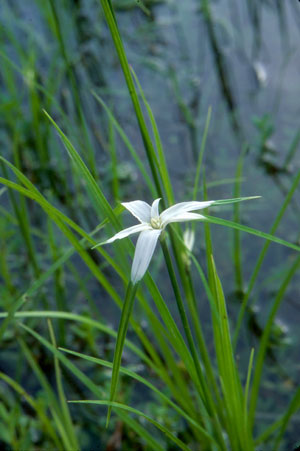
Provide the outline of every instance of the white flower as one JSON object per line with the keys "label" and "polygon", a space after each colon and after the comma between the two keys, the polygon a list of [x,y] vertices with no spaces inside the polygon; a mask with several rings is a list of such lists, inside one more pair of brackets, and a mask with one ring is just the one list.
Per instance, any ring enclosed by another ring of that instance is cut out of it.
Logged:
{"label": "white flower", "polygon": [[193,230],[189,228],[187,229],[186,229],[183,235],[183,240],[186,247],[189,251],[193,251],[192,250],[194,246],[195,239],[195,235],[194,230]]}
{"label": "white flower", "polygon": [[123,206],[128,210],[139,220],[140,224],[124,229],[102,244],[110,243],[118,239],[124,238],[135,233],[140,233],[137,242],[131,272],[131,279],[134,285],[142,278],[147,270],[156,246],[157,241],[164,229],[169,223],[176,222],[180,222],[192,220],[206,219],[202,215],[189,212],[206,208],[216,202],[214,201],[208,201],[200,202],[194,201],[178,203],[168,208],[159,215],[159,203],[160,199],[155,199],[151,207],[148,203],[139,200],[135,201],[122,203]]}
{"label": "white flower", "polygon": [[184,264],[188,267],[190,266],[191,262],[189,252],[192,252],[193,246],[194,248],[195,238],[195,233],[193,229],[189,228],[187,229],[186,229],[183,235],[183,241],[185,245],[185,249],[182,250],[182,254],[181,254]]}

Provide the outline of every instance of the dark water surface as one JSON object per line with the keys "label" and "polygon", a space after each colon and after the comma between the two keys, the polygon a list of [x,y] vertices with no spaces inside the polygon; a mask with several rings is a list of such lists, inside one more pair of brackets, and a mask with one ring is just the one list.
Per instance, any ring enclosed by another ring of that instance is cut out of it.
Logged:
{"label": "dark water surface", "polygon": [[[196,0],[149,2],[149,17],[135,6],[135,1],[115,1],[117,18],[129,60],[137,75],[152,108],[159,128],[177,201],[190,200],[192,193],[195,169],[208,108],[213,107],[204,160],[209,199],[233,197],[234,179],[239,155],[245,151],[241,188],[242,196],[261,195],[262,199],[241,205],[241,222],[268,233],[300,166],[299,148],[300,136],[300,4],[297,0],[282,1],[222,0],[209,2],[208,14],[203,15],[204,1]],[[107,119],[91,95],[92,88],[110,105],[144,162],[143,147],[130,101],[109,32],[104,22],[98,1],[62,2],[58,10],[66,52],[73,65],[102,181],[110,183],[110,157],[103,143],[107,138]],[[41,84],[51,77],[56,80],[55,97],[67,112],[71,121],[75,114],[71,99],[71,91],[58,43],[54,36],[49,9],[39,1],[7,1],[0,3],[1,49],[29,78],[33,67]],[[290,283],[279,313],[278,341],[269,357],[265,385],[260,399],[262,424],[273,422],[285,406],[299,377],[299,319],[300,299],[298,270]],[[294,252],[279,245],[271,244],[252,295],[256,307],[248,318],[249,330],[243,337],[243,345],[256,345],[273,300],[295,256]],[[216,261],[234,323],[239,303],[232,259],[232,233],[215,225],[212,229]],[[143,199],[150,202],[151,198],[122,142],[116,137],[117,149],[125,181],[122,187],[122,200]],[[300,202],[298,188],[276,233],[280,237],[299,245]],[[259,238],[242,235],[242,262],[245,288],[263,244]],[[30,157],[30,110],[26,85],[19,76],[16,81],[20,86],[20,109],[25,119],[19,128],[24,140],[25,155]],[[159,252],[150,267],[154,276],[166,297],[170,289],[161,273]],[[107,303],[101,313],[110,322],[115,323],[119,311]],[[9,150],[10,138],[5,121],[1,119],[1,144]],[[202,259],[203,227],[197,224],[196,254]],[[299,438],[295,432],[300,419],[296,417],[290,428],[289,447]],[[232,208],[215,208],[215,214],[232,220]],[[4,95],[2,110],[10,98],[2,79],[0,88]],[[249,359],[242,346],[239,351],[242,365]],[[53,153],[50,160],[55,170],[60,157]],[[201,302],[201,314],[207,319],[207,305]],[[76,141],[76,130],[70,128],[68,135]],[[97,299],[98,288],[91,283],[91,291]],[[201,299],[202,288],[199,284],[197,291]],[[68,172],[67,163],[61,170]],[[91,225],[98,222],[92,218]],[[201,188],[198,198],[202,198]]]}

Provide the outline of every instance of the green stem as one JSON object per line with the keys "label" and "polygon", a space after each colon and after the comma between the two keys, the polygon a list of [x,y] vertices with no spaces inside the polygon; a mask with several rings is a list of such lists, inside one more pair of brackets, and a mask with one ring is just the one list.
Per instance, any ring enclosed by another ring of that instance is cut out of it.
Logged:
{"label": "green stem", "polygon": [[156,188],[158,194],[162,199],[163,208],[166,207],[164,200],[163,192],[154,159],[155,154],[155,150],[150,137],[140,104],[133,80],[126,54],[118,28],[112,5],[110,0],[100,0],[105,16],[108,25],[110,30],[123,72],[128,89],[133,105],[144,144],[147,156]]}
{"label": "green stem", "polygon": [[190,268],[187,268],[187,276],[189,284],[191,299],[188,305],[191,314],[196,336],[197,344],[203,363],[206,374],[206,378],[210,385],[212,390],[216,397],[216,400],[219,406],[221,406],[222,402],[219,394],[217,384],[214,375],[213,370],[210,359],[205,342],[202,328],[199,319],[197,309],[197,305],[195,293]]}
{"label": "green stem", "polygon": [[201,388],[200,394],[204,399],[207,412],[213,416],[214,423],[216,427],[216,432],[222,448],[226,449],[226,447],[223,440],[221,428],[215,412],[213,400],[209,392],[206,388],[206,382],[200,364],[199,359],[192,335],[187,316],[185,310],[179,287],[169,251],[164,237],[162,237],[160,241],[168,270],[176,301],[178,309],[191,353]]}
{"label": "green stem", "polygon": [[[234,334],[233,344],[233,348],[236,348],[240,330],[243,320],[245,312],[248,306],[248,301],[252,292],[262,264],[264,260],[266,254],[271,243],[271,241],[266,241],[261,251],[256,263],[248,285],[247,291],[244,296],[238,317],[236,326]],[[272,235],[274,235],[283,217],[286,210],[289,205],[294,194],[300,182],[300,170],[299,170],[293,181],[292,185],[281,207],[271,228],[270,233]]]}
{"label": "green stem", "polygon": [[[240,296],[243,292],[243,283],[242,260],[242,255],[240,233],[236,228],[233,232],[233,258],[235,270],[235,275],[236,291]],[[241,194],[241,179],[243,171],[243,166],[245,155],[247,150],[247,146],[244,146],[238,160],[236,171],[236,181],[234,187],[234,192],[232,197],[239,198]],[[240,220],[240,206],[238,202],[234,204],[234,210],[233,221],[239,224]]]}
{"label": "green stem", "polygon": [[300,263],[300,255],[295,261],[288,272],[279,289],[276,297],[274,301],[270,312],[268,318],[267,322],[264,327],[264,331],[260,341],[259,349],[257,355],[254,374],[253,379],[251,395],[249,407],[249,420],[251,428],[253,428],[255,417],[256,408],[264,362],[265,362],[265,354],[266,354],[270,336],[272,331],[272,326],[279,308],[283,299],[283,297],[287,289],[292,278],[299,267]]}
{"label": "green stem", "polygon": [[[114,402],[118,382],[119,374],[121,363],[122,353],[124,345],[128,327],[136,292],[138,287],[138,283],[134,285],[131,281],[128,285],[122,310],[120,322],[119,324],[117,338],[114,356],[112,374],[110,394],[109,402]],[[106,426],[108,426],[112,408],[111,403],[108,407]]]}

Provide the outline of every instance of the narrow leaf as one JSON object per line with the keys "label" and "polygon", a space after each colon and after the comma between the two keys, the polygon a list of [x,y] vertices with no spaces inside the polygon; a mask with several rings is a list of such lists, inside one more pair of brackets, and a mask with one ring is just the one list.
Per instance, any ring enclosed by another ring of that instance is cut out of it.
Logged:
{"label": "narrow leaf", "polygon": [[150,417],[146,415],[142,412],[138,410],[127,405],[115,402],[102,401],[94,400],[76,400],[68,402],[72,403],[85,404],[108,405],[110,410],[113,407],[117,409],[122,409],[128,411],[137,415],[145,419],[149,422],[155,426],[160,430],[169,438],[183,450],[190,451],[190,449],[179,439],[171,432],[165,427]]}
{"label": "narrow leaf", "polygon": [[284,240],[276,237],[267,233],[260,231],[244,225],[238,224],[234,222],[227,220],[215,217],[205,215],[205,218],[211,223],[225,226],[231,228],[239,230],[265,239],[285,246],[299,252],[300,251],[300,247]]}
{"label": "narrow leaf", "polygon": [[[122,308],[122,312],[118,330],[117,340],[115,350],[113,364],[112,376],[110,394],[110,402],[114,401],[118,381],[122,355],[125,340],[129,322],[133,306],[135,295],[137,290],[138,284],[134,284],[133,285],[131,281],[128,285],[124,303]],[[107,427],[108,425],[111,413],[112,405],[109,404],[106,425]]]}

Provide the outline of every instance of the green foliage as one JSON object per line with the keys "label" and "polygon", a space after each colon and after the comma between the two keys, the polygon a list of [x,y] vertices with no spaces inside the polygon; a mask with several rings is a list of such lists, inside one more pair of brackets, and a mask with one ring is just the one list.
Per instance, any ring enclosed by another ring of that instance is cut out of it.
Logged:
{"label": "green foliage", "polygon": [[[247,172],[249,143],[243,141],[235,172],[205,182],[209,157],[217,165],[219,157],[208,153],[210,129],[218,119],[212,116],[212,107],[202,109],[185,99],[176,71],[171,66],[164,70],[173,89],[173,100],[190,135],[193,161],[192,179],[176,180],[171,144],[165,142],[155,104],[148,101],[148,94],[138,67],[131,68],[122,28],[118,26],[119,10],[136,11],[152,23],[157,0],[144,2],[136,0],[87,2],[88,8],[98,19],[85,29],[84,21],[91,18],[82,5],[83,19],[72,2],[35,0],[33,10],[41,19],[45,32],[30,27],[21,18],[12,20],[13,9],[7,1],[0,9],[8,25],[0,34],[1,82],[4,96],[0,106],[2,154],[0,158],[0,274],[0,341],[3,365],[0,374],[0,444],[3,449],[90,449],[95,439],[104,448],[121,443],[122,449],[248,451],[264,448],[282,450],[300,406],[300,392],[292,376],[278,365],[293,347],[276,332],[276,320],[299,272],[299,238],[284,233],[285,220],[291,206],[296,215],[295,199],[300,179],[300,170],[292,180],[285,178],[282,200],[276,202],[275,219],[269,231],[257,230],[256,216],[269,204],[258,186],[244,188]],[[161,197],[163,209],[181,200],[211,199],[222,185],[231,188],[234,198],[216,202],[216,216],[206,210],[203,224],[194,222],[188,230],[196,239],[187,243],[181,225],[170,225],[161,240],[162,256],[159,250],[142,282],[135,286],[128,280],[134,247],[129,239],[119,241],[110,249],[95,245],[123,228],[122,200]],[[82,44],[89,28],[96,42],[102,34],[107,41],[107,26],[112,39],[108,53],[122,69],[128,90],[104,82],[103,72],[110,63],[87,46],[78,51],[76,35],[82,33]],[[255,144],[261,160],[273,153],[269,143],[276,130],[272,115],[262,114],[253,120],[258,136]],[[279,406],[268,424],[261,422],[261,399],[270,382],[269,368],[276,372]],[[276,267],[276,283],[267,294],[268,280],[264,272],[272,249],[280,249],[286,261],[284,269]],[[221,52],[212,26],[214,20],[209,1],[198,1],[214,52]],[[230,119],[239,137],[243,135],[234,109],[221,53],[218,69],[232,114]],[[282,168],[276,172],[286,175],[298,148],[300,134],[296,129],[289,140]],[[124,161],[133,167],[134,181],[121,177],[119,169]],[[132,117],[133,134],[119,111],[124,100],[127,117]],[[253,306],[261,290],[264,300],[259,317]],[[188,167],[188,153],[184,147],[179,154]],[[250,316],[254,320],[255,338],[247,326]],[[247,258],[259,245],[255,263]],[[181,68],[187,73],[188,50]],[[234,220],[220,218],[227,210]],[[254,19],[259,13],[248,4]],[[202,93],[204,98],[212,87],[207,79],[207,92]],[[245,188],[251,197],[241,197]],[[184,185],[185,193],[179,192],[180,183]],[[225,247],[217,248],[221,238]]]}

